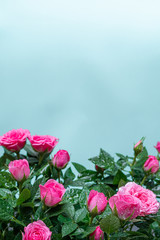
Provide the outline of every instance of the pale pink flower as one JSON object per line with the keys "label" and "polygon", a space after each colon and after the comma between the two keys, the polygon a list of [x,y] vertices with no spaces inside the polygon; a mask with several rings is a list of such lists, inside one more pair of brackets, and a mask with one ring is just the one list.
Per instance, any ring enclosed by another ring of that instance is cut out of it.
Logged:
{"label": "pale pink flower", "polygon": [[141,201],[141,207],[139,216],[144,216],[150,214],[154,214],[158,212],[160,204],[156,199],[156,195],[150,190],[146,189],[139,185],[134,182],[129,182],[124,186],[119,188],[119,190],[117,193],[117,194],[121,194],[125,195],[125,194],[129,195],[129,194],[135,197]]}
{"label": "pale pink flower", "polygon": [[113,211],[114,213],[115,209],[114,208],[116,207],[117,212],[120,219],[124,220],[130,217],[130,219],[133,219],[137,217],[140,213],[141,205],[141,201],[137,198],[131,195],[127,194],[117,194],[113,196],[109,199],[109,204],[111,208]]}

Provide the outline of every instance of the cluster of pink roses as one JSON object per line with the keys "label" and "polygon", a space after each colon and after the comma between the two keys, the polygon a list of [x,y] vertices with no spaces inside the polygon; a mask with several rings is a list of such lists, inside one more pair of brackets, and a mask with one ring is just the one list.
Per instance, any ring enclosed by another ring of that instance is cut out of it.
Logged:
{"label": "cluster of pink roses", "polygon": [[[0,146],[4,147],[8,150],[14,152],[18,152],[25,146],[27,138],[28,138],[34,150],[40,153],[46,152],[51,153],[54,148],[57,144],[59,139],[52,136],[46,135],[37,135],[31,136],[29,130],[23,129],[16,129],[18,130],[13,129],[2,136],[0,136]],[[19,182],[28,178],[30,173],[29,162],[25,159],[18,159],[20,160],[15,160],[9,163],[9,170],[15,179]],[[70,160],[70,156],[66,150],[59,150],[54,156],[52,159],[52,163],[54,167],[58,169],[62,169],[66,167],[66,166]]]}
{"label": "cluster of pink roses", "polygon": [[46,152],[51,152],[57,144],[59,139],[52,136],[46,135],[37,135],[31,136],[29,130],[23,129],[16,129],[18,130],[13,129],[2,136],[0,138],[0,145],[4,147],[10,151],[15,152],[19,152],[25,145],[27,137],[28,138],[34,150],[38,152],[43,152],[48,151]]}

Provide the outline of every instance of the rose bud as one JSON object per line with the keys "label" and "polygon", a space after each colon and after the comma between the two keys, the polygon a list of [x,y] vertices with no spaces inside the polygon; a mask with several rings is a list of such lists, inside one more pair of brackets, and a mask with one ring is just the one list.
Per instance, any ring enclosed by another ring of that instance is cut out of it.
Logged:
{"label": "rose bud", "polygon": [[28,138],[34,150],[41,153],[46,151],[47,152],[49,153],[52,152],[52,151],[57,144],[58,142],[58,138],[52,137],[54,136],[44,135],[35,135],[33,136],[29,136]]}
{"label": "rose bud", "polygon": [[54,156],[52,160],[52,162],[55,168],[60,169],[61,169],[65,168],[70,160],[70,157],[67,151],[65,150],[59,150]]}
{"label": "rose bud", "polygon": [[159,169],[159,162],[155,156],[151,156],[151,154],[148,159],[146,161],[144,165],[144,171],[151,171],[151,173],[156,173]]}
{"label": "rose bud", "polygon": [[134,148],[135,156],[136,156],[140,153],[142,152],[143,148],[143,142],[141,140],[139,141],[135,144],[133,150]]}
{"label": "rose bud", "polygon": [[37,221],[35,221],[29,224],[28,225],[28,226],[24,228],[24,233],[22,233],[22,240],[51,240],[51,237],[52,233],[43,221],[39,220]]}
{"label": "rose bud", "polygon": [[21,182],[23,180],[27,179],[29,177],[30,171],[29,164],[27,160],[25,159],[18,159],[20,160],[15,160],[10,162],[9,165],[9,170],[12,175],[16,181]]}
{"label": "rose bud", "polygon": [[101,167],[100,167],[97,165],[95,165],[95,167],[96,171],[102,174],[103,174],[103,173],[105,169]]}
{"label": "rose bud", "polygon": [[97,215],[100,215],[105,209],[107,205],[107,198],[104,194],[94,190],[91,190],[89,194],[89,195],[87,203],[88,210],[93,217]]}
{"label": "rose bud", "polygon": [[40,189],[40,192],[41,200],[43,200],[45,205],[51,207],[56,206],[61,200],[62,202],[62,198],[66,190],[63,185],[59,183],[55,180],[53,179],[51,179],[47,181],[43,186],[41,185],[39,185]]}
{"label": "rose bud", "polygon": [[160,142],[157,142],[157,145],[155,147],[157,150],[159,154],[160,152]]}
{"label": "rose bud", "polygon": [[14,129],[6,133],[2,136],[0,138],[0,146],[2,146],[9,150],[10,151],[15,152],[19,152],[24,146],[26,142],[26,138],[30,135],[30,132],[29,131],[25,129],[26,130],[22,129],[18,129],[16,130]]}
{"label": "rose bud", "polygon": [[89,235],[89,240],[103,240],[104,238],[104,234],[100,227],[101,226],[97,226],[94,232]]}
{"label": "rose bud", "polygon": [[118,217],[123,220],[124,220],[130,217],[130,219],[133,219],[137,217],[140,213],[141,205],[141,201],[137,198],[133,196],[128,194],[124,195],[120,194],[116,194],[109,199],[109,204],[114,214],[118,214]]}

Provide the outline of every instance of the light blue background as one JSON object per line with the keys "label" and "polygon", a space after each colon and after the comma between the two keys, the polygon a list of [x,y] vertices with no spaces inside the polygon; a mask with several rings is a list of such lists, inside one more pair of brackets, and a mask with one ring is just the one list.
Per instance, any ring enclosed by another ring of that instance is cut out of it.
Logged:
{"label": "light blue background", "polygon": [[120,152],[126,154],[132,154],[133,145],[143,136],[147,136],[145,144],[149,150],[149,154],[157,154],[153,146],[160,140],[160,112],[159,107],[160,99],[160,0],[109,1],[105,0],[83,0],[79,1],[71,0],[22,0],[0,0],[0,101],[1,105],[0,116],[0,135],[14,128],[28,128],[32,134],[49,134],[61,139],[55,150],[64,149],[69,151],[72,160],[89,166],[88,158],[97,155],[100,147],[111,153]]}

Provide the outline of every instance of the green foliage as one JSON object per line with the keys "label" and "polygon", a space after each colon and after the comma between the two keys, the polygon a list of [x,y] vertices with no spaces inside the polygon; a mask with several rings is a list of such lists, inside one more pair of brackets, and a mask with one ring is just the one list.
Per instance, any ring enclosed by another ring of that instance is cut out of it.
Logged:
{"label": "green foliage", "polygon": [[[142,217],[138,217],[135,219],[127,219],[123,221],[118,218],[118,213],[113,214],[108,202],[106,209],[101,214],[96,216],[92,219],[87,206],[88,197],[91,189],[102,193],[106,196],[108,201],[110,197],[117,193],[118,189],[129,181],[133,181],[139,184],[143,183],[143,186],[153,191],[160,200],[160,170],[155,174],[146,174],[143,169],[143,166],[148,157],[147,149],[143,146],[143,151],[136,156],[127,156],[117,152],[115,158],[104,150],[100,149],[99,155],[89,159],[95,169],[95,165],[99,166],[103,170],[100,172],[89,169],[79,163],[72,162],[72,167],[68,166],[60,172],[54,167],[51,161],[51,157],[49,153],[41,154],[37,152],[27,143],[23,149],[27,152],[19,156],[27,159],[29,163],[31,172],[29,178],[22,183],[17,183],[8,170],[8,164],[17,158],[17,154],[4,149],[4,153],[0,158],[0,239],[5,240],[21,240],[22,236],[21,232],[24,232],[24,227],[30,223],[39,220],[43,221],[52,233],[52,240],[88,240],[89,236],[99,225],[104,232],[105,240],[111,239],[116,240],[136,240],[147,239],[160,240],[160,211],[156,214]],[[64,185],[66,191],[62,200],[55,207],[48,207],[44,205],[44,200],[41,202],[39,185],[44,185],[50,179],[54,179]],[[39,157],[42,161],[39,165]],[[145,182],[141,181],[145,176]]]}

